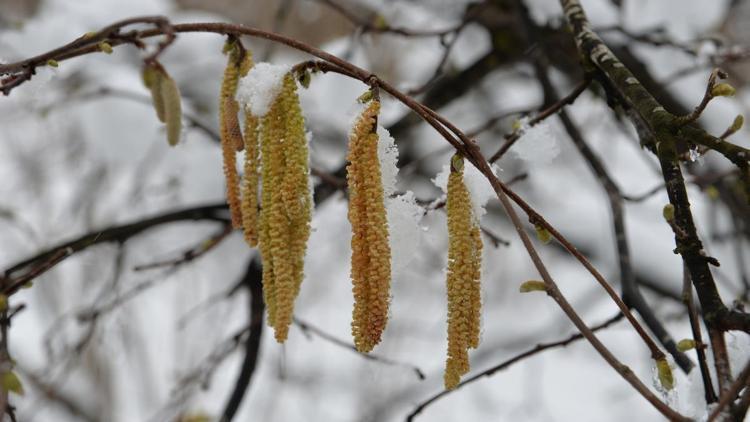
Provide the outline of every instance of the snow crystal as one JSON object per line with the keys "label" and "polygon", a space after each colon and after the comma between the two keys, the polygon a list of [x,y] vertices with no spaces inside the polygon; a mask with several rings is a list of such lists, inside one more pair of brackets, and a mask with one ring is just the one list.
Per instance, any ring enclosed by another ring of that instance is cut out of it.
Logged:
{"label": "snow crystal", "polygon": [[[487,202],[496,195],[494,190],[484,175],[470,163],[466,162],[464,166],[464,182],[471,197],[473,215],[479,220],[486,212],[484,207]],[[450,164],[445,164],[441,170],[432,181],[435,185],[443,190],[447,194],[447,185],[450,172]],[[493,173],[497,174],[499,170],[497,166],[493,164],[492,169]]]}
{"label": "snow crystal", "polygon": [[378,157],[380,165],[382,185],[384,190],[384,196],[388,197],[395,192],[398,170],[397,165],[398,155],[398,151],[393,138],[385,128],[379,125],[377,129],[377,134],[379,139],[378,144]]}
{"label": "snow crystal", "polygon": [[423,214],[423,208],[417,203],[413,192],[408,191],[403,194],[386,200],[387,219],[389,228],[389,243],[391,250],[391,271],[393,279],[417,256],[414,252],[419,250],[423,231],[420,224]]}
{"label": "snow crystal", "polygon": [[533,126],[529,126],[529,117],[524,117],[520,121],[522,135],[513,146],[512,149],[517,156],[523,160],[539,164],[547,164],[559,154],[560,150],[558,139],[555,135],[551,125],[546,121],[540,122]]}
{"label": "snow crystal", "polygon": [[250,108],[251,113],[256,116],[262,117],[267,113],[272,103],[281,90],[284,76],[290,71],[290,67],[286,65],[277,65],[263,62],[255,65],[239,82],[236,98],[243,105]]}

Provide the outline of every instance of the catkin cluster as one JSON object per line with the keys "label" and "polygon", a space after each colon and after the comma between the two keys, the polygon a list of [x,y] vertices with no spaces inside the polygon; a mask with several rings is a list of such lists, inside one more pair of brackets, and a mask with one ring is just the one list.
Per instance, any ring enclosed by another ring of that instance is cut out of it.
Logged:
{"label": "catkin cluster", "polygon": [[[304,130],[304,122],[296,89],[296,82],[290,73],[284,77],[281,91],[274,101],[269,111],[260,121],[258,141],[260,146],[262,186],[261,191],[261,212],[259,218],[259,245],[263,263],[263,292],[268,311],[268,324],[274,328],[277,341],[282,342],[286,339],[293,315],[293,305],[300,288],[303,277],[304,258],[310,231],[312,200],[309,184],[308,146]],[[253,189],[248,182],[245,189]]]}
{"label": "catkin cluster", "polygon": [[228,62],[223,75],[219,103],[219,115],[220,133],[224,172],[226,180],[227,197],[233,228],[243,227],[243,219],[241,203],[239,177],[236,166],[236,151],[244,149],[245,143],[238,118],[239,106],[235,99],[239,78],[246,75],[252,65],[252,58],[250,52],[241,47],[238,42],[231,42],[227,44],[228,56]]}
{"label": "catkin cluster", "polygon": [[448,344],[444,383],[447,389],[455,388],[460,381],[460,377],[469,371],[468,349],[478,347],[480,330],[480,312],[481,308],[480,285],[482,244],[477,217],[472,214],[471,199],[463,179],[463,158],[455,154],[451,162],[451,170],[448,181],[446,206],[448,223],[449,243],[447,281],[448,313]]}
{"label": "catkin cluster", "polygon": [[356,348],[362,352],[369,352],[379,343],[387,321],[391,271],[390,261],[391,257],[388,229],[378,153],[378,136],[376,132],[376,122],[380,107],[379,101],[373,99],[359,117],[350,135],[347,172],[347,178],[349,190],[349,206],[348,217],[352,227],[351,245],[352,249],[351,270],[354,300],[352,331]]}

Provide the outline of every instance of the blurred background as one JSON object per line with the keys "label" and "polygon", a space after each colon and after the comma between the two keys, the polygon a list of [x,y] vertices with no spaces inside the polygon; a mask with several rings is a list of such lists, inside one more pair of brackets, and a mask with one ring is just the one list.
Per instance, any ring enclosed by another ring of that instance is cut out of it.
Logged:
{"label": "blurred background", "polygon": [[[148,421],[219,420],[240,372],[248,334],[248,291],[237,287],[257,251],[249,249],[238,232],[223,236],[223,222],[197,220],[160,225],[122,242],[103,243],[70,257],[10,299],[10,307],[25,306],[12,320],[8,347],[26,394],[10,398],[20,421]],[[399,147],[398,192],[412,192],[426,210],[420,220],[408,219],[394,253],[400,260],[394,275],[389,325],[371,360],[349,349],[352,305],[346,196],[325,182],[344,178],[347,134],[359,108],[356,100],[368,87],[338,75],[315,75],[309,89],[299,89],[310,142],[317,202],[295,323],[284,346],[264,326],[255,373],[235,420],[290,421],[403,421],[420,403],[442,390],[446,343],[445,275],[447,244],[445,213],[428,205],[443,196],[432,180],[453,154],[439,135],[387,96],[380,119]],[[33,79],[0,100],[0,268],[4,269],[43,250],[79,236],[177,210],[224,202],[221,152],[216,142],[219,84],[226,59],[221,53],[224,38],[213,34],[181,34],[160,59],[181,89],[186,122],[181,145],[169,149],[140,75],[144,53],[130,46],[117,47],[112,55],[92,54],[38,69]],[[578,57],[556,1],[465,0],[282,0],[278,1],[200,0],[1,0],[0,5],[0,62],[13,62],[47,51],[113,22],[133,16],[165,15],[173,22],[235,22],[278,32],[324,49],[369,70],[432,107],[475,138],[486,157],[494,154],[520,119],[534,116],[550,102],[535,66],[541,63],[556,95],[568,95],[583,80]],[[721,66],[737,90],[736,97],[713,100],[698,123],[716,136],[749,110],[750,2],[734,0],[585,0],[583,4],[595,29],[671,113],[687,113],[701,100],[711,68]],[[587,342],[549,349],[445,396],[428,407],[414,420],[623,421],[660,419],[660,415],[601,359]],[[640,290],[656,317],[675,341],[692,336],[681,297],[683,274],[672,231],[661,215],[667,200],[657,159],[642,146],[626,117],[608,107],[603,91],[590,87],[566,109],[592,151],[597,154],[622,194],[632,269]],[[497,161],[498,175],[577,246],[619,291],[621,278],[608,197],[556,115],[530,130]],[[470,354],[473,375],[542,343],[565,339],[577,331],[551,300],[543,294],[518,294],[519,284],[539,277],[498,202],[490,200],[485,217],[482,344]],[[685,147],[685,165],[692,210],[707,252],[722,263],[713,269],[724,303],[742,309],[750,292],[750,210],[727,159]],[[697,368],[686,374],[675,365],[676,389],[668,394],[657,390],[650,353],[626,322],[618,322],[598,333],[603,342],[648,385],[686,416],[705,416],[702,386]],[[614,316],[617,308],[589,274],[554,242],[538,247],[556,282],[591,326]],[[279,45],[243,38],[257,61],[293,64],[310,58]],[[726,335],[733,370],[744,367],[750,348],[747,334]],[[200,250],[206,239],[221,239],[215,247],[189,262],[152,267],[148,264],[179,260],[189,250]],[[750,147],[746,128],[729,138],[734,144]]]}

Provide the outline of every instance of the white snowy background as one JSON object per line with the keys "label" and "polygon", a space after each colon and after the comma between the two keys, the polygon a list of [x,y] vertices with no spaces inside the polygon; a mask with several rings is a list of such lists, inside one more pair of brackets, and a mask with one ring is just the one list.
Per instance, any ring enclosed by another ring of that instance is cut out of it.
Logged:
{"label": "white snowy background", "polygon": [[[70,258],[11,299],[28,307],[13,320],[9,346],[27,395],[13,398],[21,421],[74,421],[79,419],[46,395],[31,378],[37,377],[81,406],[96,421],[169,421],[181,413],[219,417],[241,364],[242,347],[222,361],[207,382],[177,391],[175,386],[207,363],[210,353],[248,323],[245,291],[226,300],[214,300],[235,285],[253,254],[237,232],[211,253],[175,271],[133,271],[133,266],[174,257],[216,231],[215,223],[187,222],[163,226],[118,245],[101,245]],[[33,80],[0,101],[0,269],[47,247],[96,229],[184,207],[220,202],[225,195],[220,150],[204,133],[188,127],[178,148],[168,148],[163,129],[149,104],[97,93],[104,87],[146,96],[140,77],[141,51],[119,46],[112,55],[94,54],[39,69]],[[392,253],[400,259],[393,283],[389,326],[374,354],[421,368],[427,377],[421,381],[408,366],[371,361],[293,326],[286,344],[278,345],[266,327],[255,375],[236,421],[401,421],[421,401],[442,390],[446,340],[445,272],[447,236],[443,211],[427,212],[417,228],[413,207],[406,201],[391,206],[389,220],[400,235]],[[426,409],[416,420],[429,421],[658,421],[662,417],[600,358],[585,341],[535,356],[451,394]],[[498,164],[502,180],[527,171],[530,177],[514,188],[591,258],[608,280],[618,279],[607,198],[554,117],[525,136]],[[495,200],[490,202],[481,223],[511,244],[496,247],[484,242],[482,344],[470,354],[473,374],[543,342],[562,339],[576,331],[550,298],[542,294],[518,294],[519,283],[539,277]],[[302,288],[294,310],[298,318],[349,342],[352,301],[348,259],[350,230],[344,197],[339,193],[316,207]],[[162,14],[176,22],[227,21],[226,17],[177,8],[171,0],[46,0],[35,16],[0,31],[0,61],[14,61],[48,50],[115,21],[132,16]],[[586,92],[569,110],[592,146],[601,156],[625,194],[638,195],[661,183],[654,161],[620,126],[602,100]],[[311,162],[320,169],[333,170],[343,163],[348,130],[366,86],[335,75],[321,75],[300,93],[311,139]],[[583,2],[595,27],[620,23],[634,32],[662,24],[675,39],[692,40],[713,32],[729,1],[625,1],[623,22],[609,0],[588,0]],[[216,128],[216,105],[223,64],[222,37],[210,34],[181,34],[161,59],[183,92],[184,109]],[[681,261],[673,252],[673,235],[660,214],[667,195],[660,193],[645,201],[625,205],[634,269],[678,293],[682,282]],[[354,51],[351,60],[408,90],[430,76],[441,54],[436,40],[367,35]],[[498,70],[478,85],[479,89],[441,111],[460,127],[470,130],[498,111],[537,107],[542,96],[526,67]],[[584,269],[553,246],[539,246],[556,282],[588,322],[595,324],[615,314],[616,307]],[[692,209],[709,253],[722,261],[716,272],[723,298],[729,303],[741,292],[737,267],[749,254],[738,254],[731,242],[712,242],[707,227],[728,228],[728,213],[691,184]],[[435,30],[455,24],[466,2],[436,1],[380,1],[369,4],[395,26]],[[605,344],[651,387],[654,369],[648,351],[628,324],[621,322],[598,334]],[[413,143],[434,177],[451,157],[444,141],[432,130],[422,126],[395,144]],[[688,377],[676,369],[677,391],[667,399],[682,413],[699,418],[706,412],[697,368]],[[704,60],[671,49],[635,48],[658,78]],[[735,98],[715,100],[700,122],[719,134],[735,116],[748,110],[748,90],[740,90]],[[463,68],[491,48],[484,31],[471,25],[462,33],[449,63]],[[681,306],[654,295],[646,295],[676,340],[691,336]],[[145,283],[148,288],[100,316],[86,348],[70,352],[90,328],[76,318],[80,310],[117,301]],[[688,105],[699,102],[709,70],[704,69],[671,84],[672,91]],[[397,180],[396,191],[412,190],[416,199],[433,200],[443,193],[427,180],[410,179],[405,169]],[[750,349],[747,334],[727,335],[733,370],[744,367]],[[527,1],[539,21],[561,18],[557,0]],[[404,108],[387,99],[380,122],[386,127],[403,115]],[[307,57],[276,47],[270,62],[292,64]],[[321,46],[334,54],[347,53],[350,39],[345,36]],[[500,141],[497,132],[479,137],[481,149],[491,155]],[[696,165],[730,166],[710,155]],[[321,5],[301,0],[292,2],[308,12]],[[745,129],[731,139],[750,148]],[[340,138],[315,144],[317,133]]]}

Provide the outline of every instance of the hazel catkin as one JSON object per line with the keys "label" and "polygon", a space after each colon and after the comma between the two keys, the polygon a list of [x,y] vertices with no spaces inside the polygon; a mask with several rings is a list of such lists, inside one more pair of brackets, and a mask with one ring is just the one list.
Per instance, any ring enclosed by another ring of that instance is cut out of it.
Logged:
{"label": "hazel catkin", "polygon": [[259,214],[258,210],[259,204],[258,197],[260,149],[258,143],[258,118],[250,113],[246,109],[243,135],[245,156],[244,167],[244,172],[241,190],[241,204],[242,224],[245,241],[252,247],[257,246],[258,240],[258,219]]}
{"label": "hazel catkin", "polygon": [[233,228],[241,228],[243,224],[239,177],[236,166],[235,152],[244,147],[244,141],[238,118],[239,106],[235,99],[239,78],[248,72],[252,64],[251,54],[235,41],[228,43],[229,56],[222,80],[219,104],[219,119],[222,154],[227,193],[227,201],[229,206],[232,224]]}
{"label": "hazel catkin", "polygon": [[168,144],[173,147],[179,143],[182,127],[182,119],[181,96],[176,82],[168,75],[164,74],[159,85],[163,102],[164,112],[164,118],[166,126]]}
{"label": "hazel catkin", "polygon": [[157,116],[160,121],[166,124],[167,136],[167,141],[170,146],[175,146],[179,141],[182,128],[182,117],[181,96],[177,84],[159,63],[154,62],[145,64],[142,73],[142,79],[145,86],[149,89]]}
{"label": "hazel catkin", "polygon": [[470,195],[463,180],[463,158],[456,154],[451,161],[451,169],[448,181],[446,209],[447,213],[449,240],[447,282],[448,310],[448,346],[444,380],[446,389],[453,389],[459,384],[461,376],[469,371],[468,349],[478,347],[480,334],[481,288],[480,288],[482,241],[477,217],[473,215]]}
{"label": "hazel catkin", "polygon": [[263,281],[264,297],[268,310],[268,323],[274,328],[276,341],[281,342],[286,340],[293,315],[293,305],[298,294],[303,277],[304,258],[310,231],[312,203],[309,181],[308,149],[303,120],[296,89],[296,82],[290,73],[284,77],[281,91],[274,101],[268,113],[260,120],[260,145],[262,185],[259,236],[259,244],[263,262]]}
{"label": "hazel catkin", "polygon": [[352,332],[357,350],[368,353],[379,343],[387,322],[391,273],[391,255],[384,197],[378,153],[378,136],[376,132],[376,125],[380,104],[378,100],[372,100],[357,120],[350,134],[347,173],[347,179],[349,191],[349,206],[348,217],[352,227],[351,245],[352,249],[351,267],[354,301]]}

